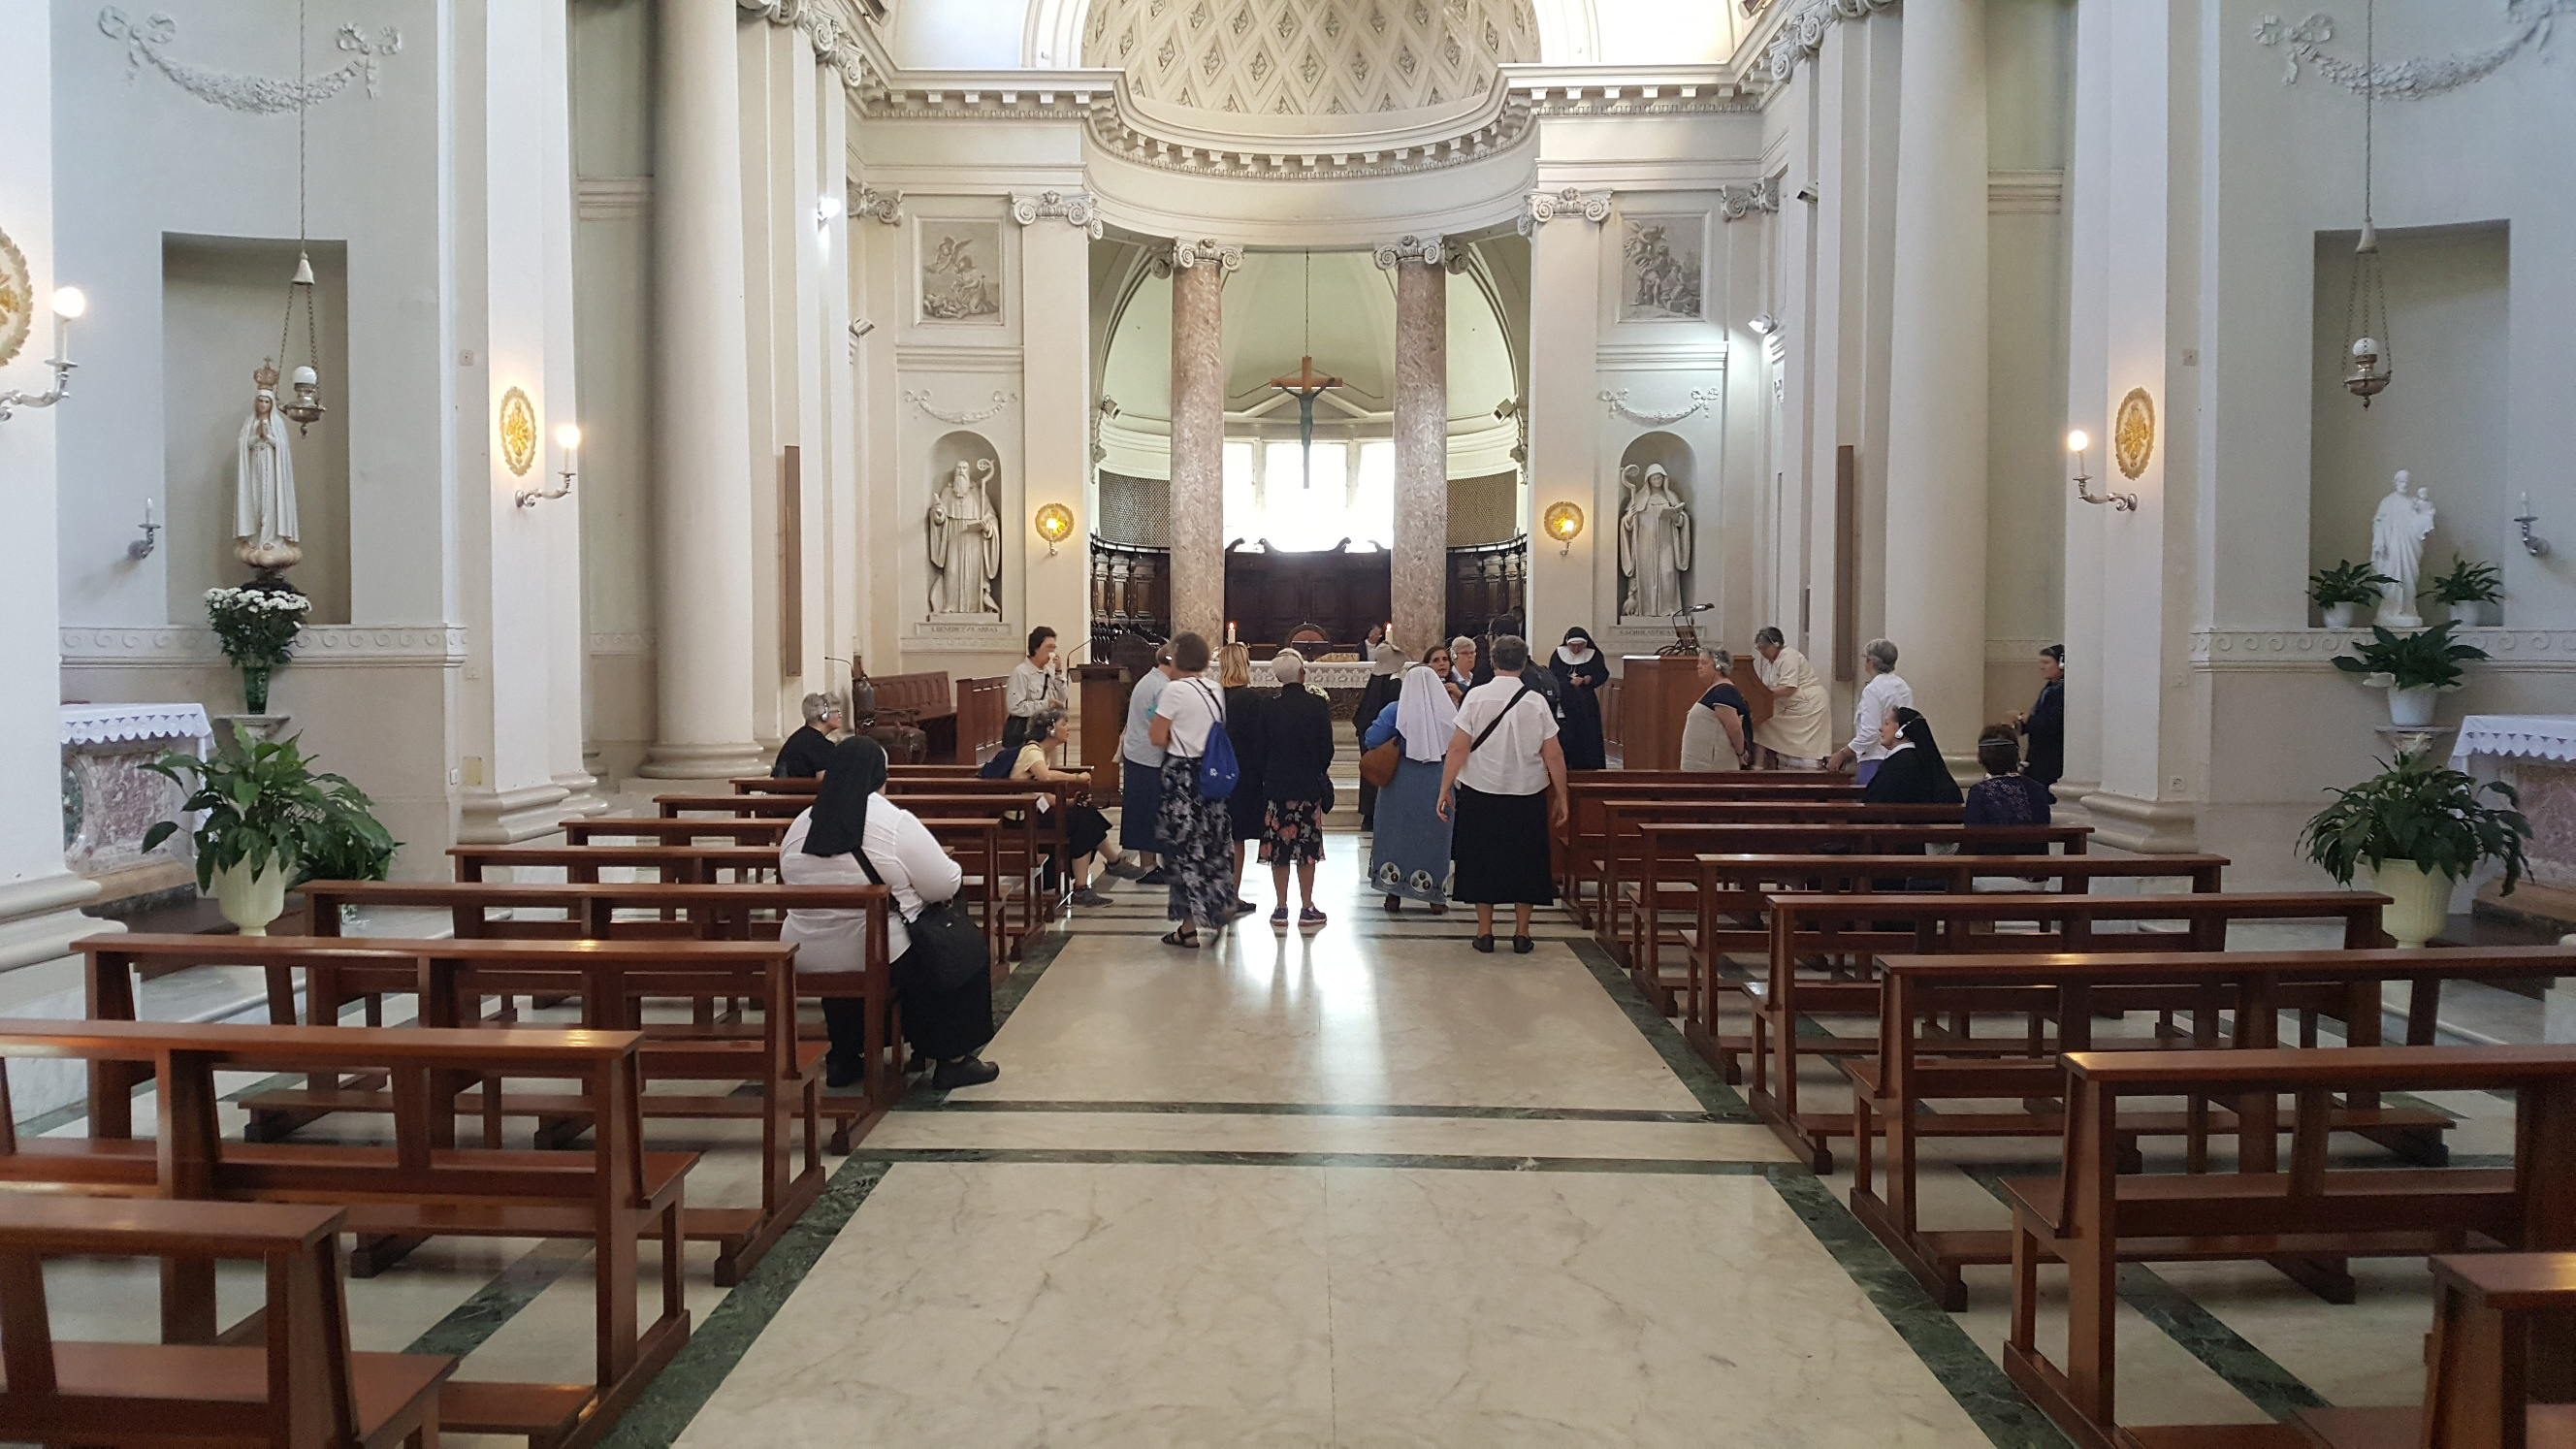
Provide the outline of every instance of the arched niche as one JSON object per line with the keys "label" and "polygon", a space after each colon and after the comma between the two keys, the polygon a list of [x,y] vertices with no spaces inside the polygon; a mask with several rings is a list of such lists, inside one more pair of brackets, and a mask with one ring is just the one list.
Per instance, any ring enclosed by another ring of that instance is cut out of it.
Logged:
{"label": "arched niche", "polygon": [[[934,493],[956,463],[963,461],[972,465],[979,460],[991,462],[998,471],[999,461],[998,452],[990,442],[974,431],[962,429],[944,434],[933,446],[930,488]],[[1003,500],[996,496],[996,505],[1000,506]],[[997,495],[1000,480],[996,477]]]}
{"label": "arched niche", "polygon": [[1621,453],[1612,494],[1605,502],[1603,525],[1609,530],[1608,551],[1614,568],[1611,581],[1616,616],[1626,623],[1662,618],[1693,601],[1698,559],[1692,547],[1697,528],[1686,525],[1680,529],[1677,577],[1671,590],[1650,589],[1641,594],[1619,559],[1620,536],[1632,501],[1644,494],[1643,479],[1658,466],[1670,479],[1672,497],[1696,519],[1704,505],[1694,495],[1695,453],[1686,440],[1669,431],[1653,430],[1632,439]]}

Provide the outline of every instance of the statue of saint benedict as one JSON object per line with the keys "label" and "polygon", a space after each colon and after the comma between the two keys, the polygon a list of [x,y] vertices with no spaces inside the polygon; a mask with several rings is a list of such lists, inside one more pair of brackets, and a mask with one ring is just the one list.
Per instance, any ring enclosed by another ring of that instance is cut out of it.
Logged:
{"label": "statue of saint benedict", "polygon": [[276,388],[280,376],[274,366],[264,362],[254,375],[256,388],[252,409],[239,434],[237,449],[237,487],[234,531],[236,557],[264,573],[287,568],[300,561],[295,484],[285,418],[278,412]]}

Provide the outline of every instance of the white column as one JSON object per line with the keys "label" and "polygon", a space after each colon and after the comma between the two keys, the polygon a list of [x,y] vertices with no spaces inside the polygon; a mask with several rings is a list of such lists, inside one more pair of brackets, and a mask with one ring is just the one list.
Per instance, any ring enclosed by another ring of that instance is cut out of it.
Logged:
{"label": "white column", "polygon": [[[1611,193],[1559,191],[1533,194],[1524,226],[1531,238],[1530,356],[1528,374],[1529,518],[1523,521],[1532,538],[1528,570],[1528,614],[1533,619],[1576,621],[1600,616],[1594,605],[1596,559],[1615,557],[1615,546],[1603,543],[1616,518],[1606,516],[1595,468],[1600,412],[1595,366],[1599,326],[1603,224],[1610,213]],[[1585,511],[1584,531],[1570,543],[1541,537],[1544,512],[1556,502],[1573,502]],[[1432,641],[1403,638],[1415,657]]]}
{"label": "white column", "polygon": [[[546,645],[549,699],[545,736],[551,783],[566,792],[557,810],[564,815],[601,813],[608,808],[584,760],[587,738],[587,628],[583,592],[581,509],[586,501],[576,475],[574,497],[552,506],[544,520],[549,624]],[[573,256],[576,227],[566,5],[545,6],[543,137],[541,209],[543,220],[543,284],[546,301],[547,389],[555,422],[581,425],[577,385],[576,311]],[[551,435],[541,450],[556,469],[579,461],[564,459]]]}
{"label": "white column", "polygon": [[1225,274],[1240,265],[1241,249],[1208,242],[1178,241],[1172,253],[1172,348],[1170,418],[1171,609],[1173,633],[1197,632],[1213,643],[1222,642],[1224,614],[1222,461],[1225,384],[1223,369],[1221,296]]}
{"label": "white column", "polygon": [[1441,237],[1435,236],[1375,248],[1377,265],[1394,270],[1396,285],[1395,373],[1393,381],[1394,527],[1391,604],[1397,639],[1417,652],[1445,633],[1447,530],[1447,281]]}
{"label": "white column", "polygon": [[750,414],[735,7],[715,0],[663,0],[660,16],[661,109],[659,114],[655,213],[659,472],[658,729],[641,774],[654,778],[706,778],[753,772],[766,765],[753,740],[754,663]]}
{"label": "white column", "polygon": [[[0,1008],[15,1009],[36,998],[79,990],[79,962],[62,956],[69,942],[119,925],[78,915],[75,906],[99,893],[97,885],[65,870],[61,832],[60,679],[55,433],[57,416],[67,408],[106,408],[112,401],[74,383],[72,394],[54,408],[22,408],[0,426],[0,479],[8,479],[15,527],[39,546],[20,550],[0,589],[0,775]],[[52,109],[48,7],[36,6],[12,24],[12,44],[0,47],[0,133],[12,137],[10,159],[0,167],[0,217],[27,259],[39,314],[19,359],[0,369],[0,389],[42,394],[50,388],[53,324],[47,307],[56,283],[78,285],[82,278],[55,265],[52,218]],[[155,306],[149,298],[96,295],[89,298],[92,311]],[[75,996],[65,1015],[81,1014]]]}
{"label": "white column", "polygon": [[[2073,145],[2066,200],[2069,217],[2068,412],[2065,428],[2081,428],[2098,441],[2091,457],[2097,478],[2113,471],[2101,465],[2111,432],[2105,412],[2110,305],[2109,284],[2112,202],[2111,151],[2113,38],[2106,9],[2099,4],[2079,7],[2075,56]],[[2062,803],[2076,804],[2102,781],[2104,700],[2104,519],[2100,509],[2069,502],[2064,517],[2064,641],[2067,648],[2065,778],[2055,789]]]}
{"label": "white column", "polygon": [[1967,752],[1984,720],[1987,498],[1988,278],[1987,118],[1983,0],[1909,0],[1903,19],[1892,290],[1885,562],[1887,631],[1901,651],[1900,671],[1947,751]]}
{"label": "white column", "polygon": [[[1053,193],[1014,196],[1012,214],[1021,225],[1024,456],[1026,473],[1018,516],[1009,520],[1027,563],[1024,571],[1026,623],[1057,628],[1066,655],[1089,639],[1088,558],[1090,522],[1084,507],[1090,443],[1089,245],[1098,227],[1088,195]],[[1058,503],[1074,515],[1074,531],[1050,552],[1033,523],[1039,508]]]}

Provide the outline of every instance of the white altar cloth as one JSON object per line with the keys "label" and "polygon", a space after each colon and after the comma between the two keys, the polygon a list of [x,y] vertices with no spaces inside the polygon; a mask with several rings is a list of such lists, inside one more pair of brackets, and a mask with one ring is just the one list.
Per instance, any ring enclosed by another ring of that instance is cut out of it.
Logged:
{"label": "white altar cloth", "polygon": [[2576,716],[2512,715],[2470,715],[2462,721],[2450,762],[2452,769],[2468,770],[2471,758],[2478,756],[2517,756],[2576,763]]}
{"label": "white altar cloth", "polygon": [[60,744],[64,746],[117,743],[155,739],[177,739],[212,740],[212,724],[201,703],[61,705]]}

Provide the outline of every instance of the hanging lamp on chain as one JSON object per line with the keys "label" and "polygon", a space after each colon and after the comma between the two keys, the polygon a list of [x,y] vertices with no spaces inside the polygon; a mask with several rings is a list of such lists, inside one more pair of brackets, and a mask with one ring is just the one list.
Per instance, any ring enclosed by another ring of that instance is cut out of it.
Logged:
{"label": "hanging lamp on chain", "polygon": [[2351,368],[2343,383],[2368,408],[2373,397],[2388,387],[2393,377],[2391,329],[2385,292],[2385,273],[2373,212],[2373,174],[2375,159],[2375,2],[2365,7],[2365,60],[2362,88],[2365,110],[2364,214],[2348,292],[2346,332]]}
{"label": "hanging lamp on chain", "polygon": [[309,255],[307,215],[307,146],[306,113],[308,98],[305,77],[305,5],[299,0],[296,111],[298,134],[298,206],[299,258],[288,292],[278,354],[281,361],[289,360],[289,346],[297,312],[302,311],[306,338],[306,359],[293,367],[288,377],[294,398],[281,404],[278,410],[298,424],[300,436],[328,412],[319,398],[318,329],[315,313],[316,278]]}

